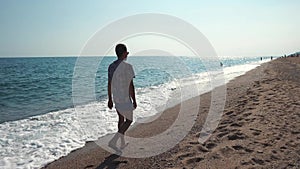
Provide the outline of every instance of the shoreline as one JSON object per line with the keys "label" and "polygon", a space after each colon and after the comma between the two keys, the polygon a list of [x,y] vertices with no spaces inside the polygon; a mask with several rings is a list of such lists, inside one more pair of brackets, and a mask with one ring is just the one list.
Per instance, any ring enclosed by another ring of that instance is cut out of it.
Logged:
{"label": "shoreline", "polygon": [[[170,150],[157,156],[141,159],[120,157],[109,153],[102,149],[93,142],[87,142],[84,147],[73,151],[69,154],[51,163],[47,164],[44,168],[94,168],[109,167],[132,168],[159,168],[170,168],[195,167],[204,168],[208,167],[215,168],[234,168],[235,166],[244,168],[249,167],[280,167],[295,167],[299,166],[300,156],[299,144],[300,137],[299,132],[295,131],[300,127],[297,123],[290,122],[293,130],[288,133],[282,133],[279,126],[289,131],[288,124],[277,124],[276,117],[272,114],[263,114],[263,112],[275,112],[279,110],[285,111],[287,107],[291,109],[299,112],[299,96],[295,95],[299,92],[299,73],[300,58],[281,58],[265,63],[241,76],[239,76],[227,83],[227,98],[223,116],[221,122],[216,130],[210,138],[203,145],[197,142],[201,128],[210,105],[211,92],[205,93],[200,96],[200,103],[198,116],[197,120],[189,134],[178,144]],[[157,134],[166,129],[172,124],[180,108],[180,104],[166,110],[161,117],[148,124],[141,124],[137,127],[131,128],[127,135],[134,137],[147,137]],[[286,92],[282,92],[278,95],[277,90],[272,90],[276,87],[280,91],[294,88],[298,89],[286,97]],[[268,130],[273,130],[282,135],[289,134],[290,138],[281,139],[278,135],[274,136]],[[282,105],[289,97],[293,103],[288,106]],[[292,86],[287,85],[286,88],[282,88],[283,82],[292,82]],[[193,105],[196,99],[195,98],[184,101]],[[295,121],[299,120],[299,115],[291,113]],[[273,147],[277,144],[276,140],[284,145],[277,147]],[[278,98],[278,104],[271,103]],[[159,131],[155,126],[160,125]],[[285,114],[279,114],[284,117],[288,115]],[[295,70],[288,68],[290,67],[295,68]],[[264,124],[268,118],[268,123]],[[272,128],[267,128],[269,124]],[[285,159],[286,155],[290,159]],[[284,118],[285,120],[289,120],[289,118]],[[273,92],[271,95],[267,93]]]}

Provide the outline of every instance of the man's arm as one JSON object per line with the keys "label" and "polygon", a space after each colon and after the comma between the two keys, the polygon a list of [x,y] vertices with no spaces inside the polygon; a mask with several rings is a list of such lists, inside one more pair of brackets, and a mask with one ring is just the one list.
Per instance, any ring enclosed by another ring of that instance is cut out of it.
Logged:
{"label": "man's arm", "polygon": [[108,80],[108,90],[107,88],[108,92],[108,105],[109,109],[112,109],[113,105],[112,97],[111,86],[111,80]]}
{"label": "man's arm", "polygon": [[129,89],[130,95],[132,99],[134,108],[138,107],[137,106],[135,95],[135,91],[133,81],[132,79],[130,83],[130,88]]}

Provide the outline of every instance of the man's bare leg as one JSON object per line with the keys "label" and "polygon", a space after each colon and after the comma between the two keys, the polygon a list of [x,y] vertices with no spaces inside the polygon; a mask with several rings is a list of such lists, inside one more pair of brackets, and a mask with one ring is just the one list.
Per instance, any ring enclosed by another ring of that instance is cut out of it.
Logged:
{"label": "man's bare leg", "polygon": [[124,137],[125,133],[128,129],[130,126],[132,122],[132,120],[126,119],[126,121],[124,121],[124,116],[122,115],[117,111],[119,117],[118,126],[118,131],[114,136],[109,143],[109,146],[113,148],[114,149],[116,149],[116,145],[119,138],[121,138],[121,148],[127,147],[126,146],[125,139]]}
{"label": "man's bare leg", "polygon": [[120,128],[120,130],[118,132],[124,135],[126,131],[127,131],[130,126],[132,122],[131,120],[127,119],[126,120]]}
{"label": "man's bare leg", "polygon": [[125,133],[128,129],[130,126],[132,122],[131,120],[127,119],[126,120],[124,124],[123,124],[118,132],[120,133],[121,143],[121,147],[122,149],[126,147],[125,139],[124,136],[125,138]]}
{"label": "man's bare leg", "polygon": [[118,117],[119,117],[118,126],[118,132],[123,124],[124,124],[125,120],[124,116],[122,115],[117,111]]}
{"label": "man's bare leg", "polygon": [[[113,148],[114,149],[118,148],[116,146],[117,142],[120,137],[122,138],[120,133],[119,132],[121,128],[125,122],[124,120],[124,116],[119,113],[117,109],[118,118],[119,116],[118,127],[118,131],[110,141],[109,144],[109,146]],[[123,141],[122,140],[124,140],[124,136],[123,139],[121,139],[121,145]]]}

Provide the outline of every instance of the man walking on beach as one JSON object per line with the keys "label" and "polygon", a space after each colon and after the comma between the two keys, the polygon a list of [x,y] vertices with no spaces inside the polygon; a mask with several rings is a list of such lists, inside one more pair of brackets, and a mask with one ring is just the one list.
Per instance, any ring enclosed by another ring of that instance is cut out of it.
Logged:
{"label": "man walking on beach", "polygon": [[118,125],[118,131],[109,143],[109,146],[117,150],[116,144],[119,138],[121,138],[121,149],[126,146],[124,137],[125,133],[131,124],[133,119],[133,111],[137,106],[135,96],[135,92],[134,88],[133,79],[135,76],[133,68],[129,63],[125,62],[129,53],[125,45],[123,44],[118,44],[115,48],[116,56],[117,54],[118,59],[109,65],[108,72],[108,106],[111,110],[115,102],[115,107],[119,118]]}

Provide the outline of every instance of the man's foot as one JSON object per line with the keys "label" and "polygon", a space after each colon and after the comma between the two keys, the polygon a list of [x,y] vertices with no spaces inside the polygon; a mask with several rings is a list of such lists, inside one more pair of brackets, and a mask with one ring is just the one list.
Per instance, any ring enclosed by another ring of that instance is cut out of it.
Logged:
{"label": "man's foot", "polygon": [[123,149],[129,144],[125,142],[125,137],[123,133],[121,136],[120,134],[121,144],[120,149]]}
{"label": "man's foot", "polygon": [[118,133],[116,133],[113,138],[109,141],[108,146],[117,151],[118,150],[119,150],[116,145],[117,143],[117,141],[119,138],[120,137]]}
{"label": "man's foot", "polygon": [[110,140],[112,141],[109,141],[108,146],[112,148],[115,148],[116,146],[116,142],[114,140]]}
{"label": "man's foot", "polygon": [[114,142],[110,141],[108,145],[109,147],[116,151],[116,154],[120,154],[121,153],[121,149],[116,146],[116,142]]}

